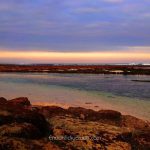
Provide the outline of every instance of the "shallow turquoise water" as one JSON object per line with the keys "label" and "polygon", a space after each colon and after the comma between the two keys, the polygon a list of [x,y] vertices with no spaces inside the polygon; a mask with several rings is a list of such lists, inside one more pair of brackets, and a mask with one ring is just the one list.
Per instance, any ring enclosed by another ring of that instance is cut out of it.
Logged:
{"label": "shallow turquoise water", "polygon": [[82,74],[54,74],[32,73],[0,73],[0,95],[9,99],[21,96],[25,96],[29,98],[33,104],[40,104],[60,105],[65,107],[70,106],[80,106],[94,109],[98,110],[99,109],[114,109],[120,111],[125,114],[130,114],[142,118],[150,120],[150,82],[136,82],[132,81],[133,79],[144,80],[149,80],[150,78],[149,76],[134,76],[112,75],[104,75]]}

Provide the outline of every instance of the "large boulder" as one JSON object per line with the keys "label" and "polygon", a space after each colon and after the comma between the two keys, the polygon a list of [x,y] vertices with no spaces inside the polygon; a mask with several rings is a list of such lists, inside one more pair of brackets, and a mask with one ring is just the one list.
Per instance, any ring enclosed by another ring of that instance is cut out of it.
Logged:
{"label": "large boulder", "polygon": [[41,133],[41,136],[45,136],[45,135],[50,133],[51,130],[48,124],[48,123],[43,115],[37,112],[33,112],[25,109],[20,109],[22,110],[14,110],[14,112],[8,111],[0,110],[0,125],[15,123],[15,122],[18,123],[27,123],[31,124],[37,128]]}
{"label": "large boulder", "polygon": [[4,97],[0,97],[0,104],[6,104],[7,102],[7,101]]}
{"label": "large boulder", "polygon": [[122,117],[121,113],[116,111],[110,110],[104,110],[96,111],[89,109],[87,109],[79,107],[69,107],[68,110],[69,113],[76,117],[80,117],[78,118],[83,119],[89,121],[99,121],[110,124],[115,125],[116,125],[120,126],[121,118]]}
{"label": "large boulder", "polygon": [[38,111],[34,111],[30,109],[27,108],[32,106],[30,106],[30,101],[26,98],[18,98],[8,101],[8,103],[4,105],[0,105],[0,125],[16,123],[27,123],[31,124],[37,128],[41,133],[41,136],[45,136],[45,135],[50,133],[51,131],[50,127],[49,127],[48,123],[45,118],[42,114],[38,113]]}
{"label": "large boulder", "polygon": [[26,106],[30,106],[31,105],[29,100],[27,99],[29,98],[23,97],[18,97],[20,98],[16,98],[8,101],[9,104],[15,105]]}
{"label": "large boulder", "polygon": [[63,115],[67,113],[67,110],[57,106],[43,106],[40,110],[39,108],[39,113],[43,114],[43,115],[47,118],[59,115]]}
{"label": "large boulder", "polygon": [[68,111],[72,116],[87,120],[93,120],[97,119],[97,114],[96,116],[97,112],[94,111],[94,110],[82,108],[83,107],[70,107],[69,106]]}
{"label": "large boulder", "polygon": [[99,112],[98,110],[99,117],[105,119],[118,120],[120,120],[122,115],[121,114],[120,112],[112,110],[100,110]]}
{"label": "large boulder", "polygon": [[36,127],[38,128],[42,135],[42,136],[46,136],[45,135],[50,133],[51,130],[50,127],[49,127],[47,122],[44,116],[41,114],[37,112],[27,111],[25,111],[19,114],[18,113],[14,115],[14,121],[18,123],[24,123],[24,122],[32,124]]}

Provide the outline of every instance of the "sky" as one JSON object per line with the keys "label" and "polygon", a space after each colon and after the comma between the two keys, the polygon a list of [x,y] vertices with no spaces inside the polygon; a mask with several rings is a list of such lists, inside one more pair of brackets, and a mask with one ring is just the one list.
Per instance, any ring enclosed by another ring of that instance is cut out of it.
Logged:
{"label": "sky", "polygon": [[0,63],[83,63],[107,63],[140,62],[150,62],[150,8],[149,10],[150,0],[72,0],[0,0]]}

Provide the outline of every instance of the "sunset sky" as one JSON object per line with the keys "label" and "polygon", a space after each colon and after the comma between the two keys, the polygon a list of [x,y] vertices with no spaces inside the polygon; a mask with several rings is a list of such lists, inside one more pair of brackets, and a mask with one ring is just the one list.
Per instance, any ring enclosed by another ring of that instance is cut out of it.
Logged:
{"label": "sunset sky", "polygon": [[76,0],[0,0],[0,63],[126,63],[135,62],[142,63],[140,62],[150,63],[150,8],[149,10],[150,0]]}

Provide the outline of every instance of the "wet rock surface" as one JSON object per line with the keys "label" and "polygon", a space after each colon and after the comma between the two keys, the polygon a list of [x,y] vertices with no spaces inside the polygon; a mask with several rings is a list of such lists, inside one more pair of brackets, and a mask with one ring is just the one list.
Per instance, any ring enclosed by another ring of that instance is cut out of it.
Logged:
{"label": "wet rock surface", "polygon": [[72,107],[65,109],[55,106],[32,106],[27,98],[22,97],[11,100],[7,100],[1,96],[0,101],[0,150],[30,150],[34,149],[39,150],[88,150],[150,150],[150,123],[129,115],[123,115],[119,112],[112,110],[102,110],[96,111],[79,107],[76,108]]}

